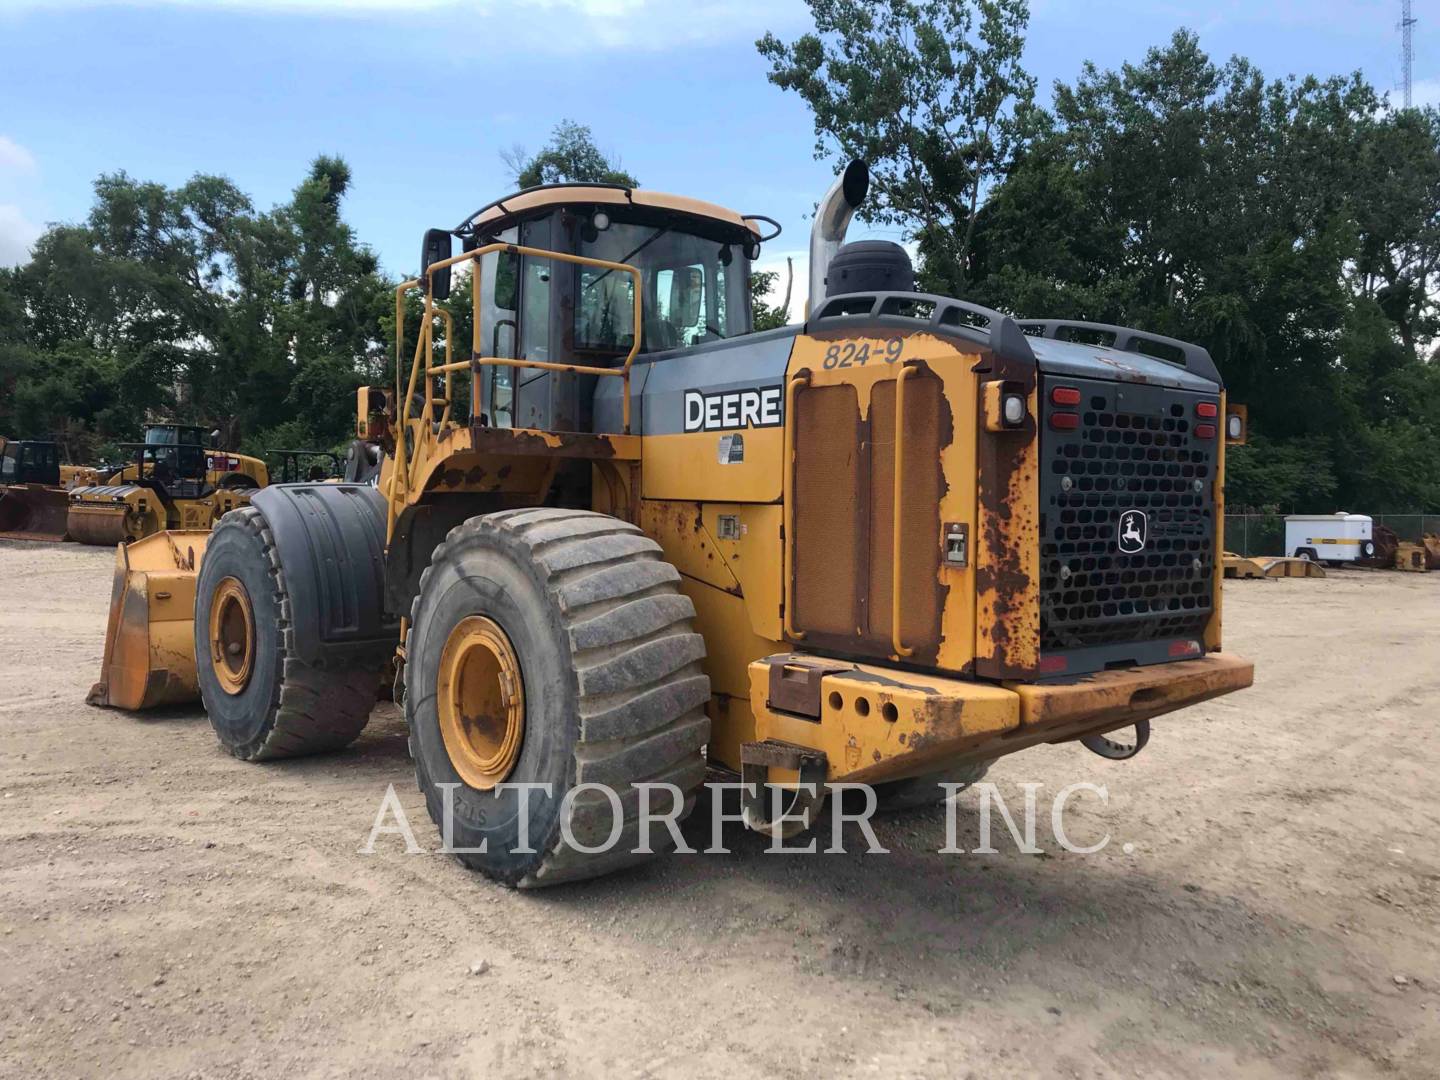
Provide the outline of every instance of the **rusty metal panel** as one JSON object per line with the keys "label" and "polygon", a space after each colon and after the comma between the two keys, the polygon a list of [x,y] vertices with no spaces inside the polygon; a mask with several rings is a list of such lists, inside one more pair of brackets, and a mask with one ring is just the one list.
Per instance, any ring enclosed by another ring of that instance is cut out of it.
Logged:
{"label": "rusty metal panel", "polygon": [[793,590],[795,601],[794,625],[802,631],[853,637],[863,624],[861,589],[865,580],[864,562],[866,553],[861,530],[861,437],[858,398],[854,384],[804,388],[795,397],[795,486]]}
{"label": "rusty metal panel", "polygon": [[840,662],[784,654],[765,658],[770,667],[769,690],[765,705],[769,709],[817,719],[821,717],[821,682],[826,675],[849,669],[850,665]]}
{"label": "rusty metal panel", "polygon": [[[979,356],[958,352],[955,341],[927,334],[892,335],[878,329],[873,337],[850,329],[797,340],[787,383],[798,400],[787,404],[787,418],[802,413],[798,401],[813,389],[853,385],[859,403],[859,443],[853,484],[859,495],[859,553],[843,560],[815,556],[830,590],[855,588],[856,623],[833,633],[798,624],[793,593],[788,593],[787,639],[811,651],[973,674],[976,620],[973,553],[976,524],[977,381],[974,369]],[[907,418],[902,456],[905,481],[899,560],[892,558],[895,384],[899,370],[908,372],[903,396]],[[893,571],[900,570],[902,635],[891,635]],[[793,519],[797,473],[786,472],[788,536],[801,535]],[[792,424],[786,442],[792,461],[805,455]],[[946,559],[947,537],[952,531],[960,541],[953,557]],[[785,573],[786,590],[794,589],[793,564]],[[895,637],[902,637],[903,655],[896,654]],[[795,550],[786,543],[786,560],[794,560]],[[843,577],[854,569],[862,578]],[[916,603],[917,590],[927,590]]]}
{"label": "rusty metal panel", "polygon": [[950,438],[951,421],[941,381],[923,370],[907,381],[903,433],[905,444],[905,474],[901,481],[901,552],[893,552],[896,417],[894,380],[879,382],[873,387],[870,412],[871,453],[869,542],[868,635],[884,654],[890,652],[894,562],[901,562],[901,639],[918,657],[931,658],[938,648],[942,599],[939,572],[941,552],[939,506],[944,487],[939,453]]}
{"label": "rusty metal panel", "polygon": [[1010,679],[1035,677],[1039,663],[1039,602],[1038,441],[1035,420],[1037,401],[1033,380],[1028,389],[1018,385],[1016,389],[1027,394],[1028,412],[1024,427],[1001,433],[980,430],[977,457],[979,472],[975,563],[977,604],[976,673],[985,677]]}

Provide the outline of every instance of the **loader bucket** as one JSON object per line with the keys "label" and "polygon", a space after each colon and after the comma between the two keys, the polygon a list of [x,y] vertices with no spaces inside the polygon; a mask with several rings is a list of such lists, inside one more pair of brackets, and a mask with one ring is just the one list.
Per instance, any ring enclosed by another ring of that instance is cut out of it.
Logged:
{"label": "loader bucket", "polygon": [[193,612],[198,569],[211,533],[201,530],[160,532],[133,543],[117,545],[116,564],[100,679],[92,688],[86,699],[88,704],[134,710],[199,701],[193,631]]}
{"label": "loader bucket", "polygon": [[67,528],[68,494],[65,490],[37,484],[0,486],[0,538],[59,542],[69,539]]}

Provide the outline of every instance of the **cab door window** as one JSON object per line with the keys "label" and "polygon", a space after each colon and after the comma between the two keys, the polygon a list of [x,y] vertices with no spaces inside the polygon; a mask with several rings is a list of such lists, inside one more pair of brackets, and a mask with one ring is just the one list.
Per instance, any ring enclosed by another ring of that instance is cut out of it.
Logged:
{"label": "cab door window", "polygon": [[[481,257],[481,348],[484,355],[516,359],[519,335],[520,293],[520,261],[518,256],[504,252],[492,252]],[[487,413],[490,425],[500,427],[513,427],[514,405],[514,368],[501,365],[489,365],[482,370],[484,381],[480,409]],[[493,238],[497,242],[518,244],[518,230],[512,227]]]}

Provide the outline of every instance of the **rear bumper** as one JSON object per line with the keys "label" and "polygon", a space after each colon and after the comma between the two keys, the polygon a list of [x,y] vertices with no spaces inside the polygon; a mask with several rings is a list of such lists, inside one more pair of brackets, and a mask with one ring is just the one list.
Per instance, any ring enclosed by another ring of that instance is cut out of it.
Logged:
{"label": "rear bumper", "polygon": [[[751,664],[751,701],[757,739],[772,739],[825,752],[829,765],[828,781],[876,782],[923,775],[963,761],[996,758],[1039,743],[1060,742],[1115,730],[1252,685],[1254,664],[1238,656],[1218,652],[1198,659],[1093,674],[1055,683],[1002,685],[923,675],[796,654],[772,656]],[[809,687],[805,695],[794,691],[802,681]]]}
{"label": "rear bumper", "polygon": [[1083,723],[1093,730],[1110,730],[1096,725],[1123,726],[1253,685],[1253,663],[1233,654],[1217,653],[1196,659],[1094,674],[1058,683],[1008,685],[1020,697],[1021,727],[1053,729]]}

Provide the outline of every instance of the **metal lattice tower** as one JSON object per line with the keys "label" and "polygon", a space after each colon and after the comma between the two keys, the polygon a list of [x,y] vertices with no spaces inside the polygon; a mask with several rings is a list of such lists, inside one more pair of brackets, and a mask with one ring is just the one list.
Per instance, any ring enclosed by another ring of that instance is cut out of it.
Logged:
{"label": "metal lattice tower", "polygon": [[1402,18],[1399,25],[1402,35],[1402,71],[1404,108],[1412,108],[1413,32],[1413,27],[1417,21],[1412,15],[1412,0],[1402,0]]}

